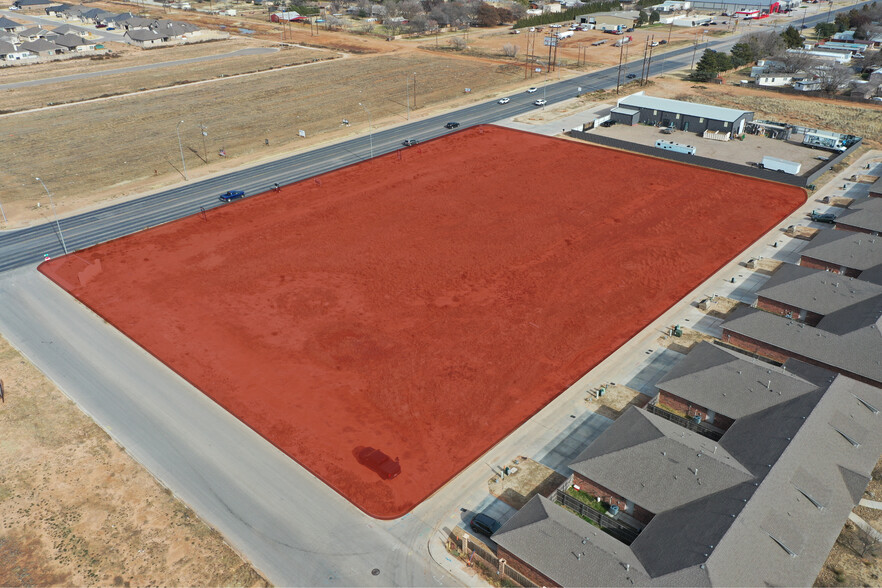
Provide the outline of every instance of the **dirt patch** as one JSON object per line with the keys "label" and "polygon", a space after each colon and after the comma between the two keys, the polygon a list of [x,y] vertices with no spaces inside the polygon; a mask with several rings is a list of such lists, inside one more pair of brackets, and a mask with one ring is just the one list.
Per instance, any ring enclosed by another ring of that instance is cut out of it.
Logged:
{"label": "dirt patch", "polygon": [[224,543],[223,538],[174,497],[12,347],[6,340],[0,337],[0,372],[6,388],[6,401],[0,405],[0,541],[0,585],[211,585],[264,586],[267,582]]}
{"label": "dirt patch", "polygon": [[629,408],[633,406],[641,408],[647,404],[652,398],[624,385],[608,384],[590,391],[586,399],[589,408],[595,412],[610,419],[615,420]]}
{"label": "dirt patch", "polygon": [[[407,512],[561,392],[803,202],[805,193],[797,188],[659,159],[488,125],[466,129],[270,192],[58,258],[40,267],[75,296],[355,504],[376,518],[395,518]],[[354,447],[373,446],[400,460],[401,475],[387,482],[354,458]],[[101,272],[79,287],[77,273],[100,259]],[[581,173],[588,165],[605,169],[587,188]],[[557,162],[553,169],[535,165],[538,151]],[[618,196],[596,215],[597,202],[612,192]],[[736,214],[728,204],[734,198],[752,214]],[[720,241],[718,227],[726,225],[728,238]],[[205,303],[226,296],[228,305]],[[445,460],[436,459],[438,448],[445,447]]]}
{"label": "dirt patch", "polygon": [[784,230],[785,234],[790,237],[810,241],[819,231],[819,229],[809,227],[801,225],[791,225]]}
{"label": "dirt patch", "polygon": [[516,468],[516,472],[506,476],[495,476],[488,481],[490,494],[498,498],[510,506],[518,510],[537,494],[547,497],[566,480],[564,476],[549,468],[531,459],[522,457],[503,467]]}
{"label": "dirt patch", "polygon": [[[766,275],[773,275],[783,263],[782,261],[766,258],[754,259],[751,269],[759,273]],[[748,267],[750,267],[750,262],[748,262]]]}
{"label": "dirt patch", "polygon": [[826,197],[821,201],[832,206],[844,208],[848,208],[855,200],[852,198],[841,196],[833,196],[831,197]]}
{"label": "dirt patch", "polygon": [[718,338],[705,334],[690,328],[679,325],[682,332],[681,336],[677,337],[672,335],[662,335],[657,339],[657,343],[666,348],[680,353],[687,354],[700,342],[706,342],[713,343],[720,340]]}
{"label": "dirt patch", "polygon": [[746,305],[739,301],[723,296],[714,295],[716,296],[699,301],[697,305],[698,310],[710,316],[717,318],[724,319],[735,309]]}

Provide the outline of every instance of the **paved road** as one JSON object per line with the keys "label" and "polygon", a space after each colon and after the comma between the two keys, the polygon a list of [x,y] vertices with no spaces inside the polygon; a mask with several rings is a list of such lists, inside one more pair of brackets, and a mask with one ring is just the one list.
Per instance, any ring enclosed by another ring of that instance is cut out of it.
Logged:
{"label": "paved road", "polygon": [[280,49],[269,47],[253,47],[217,55],[211,55],[171,61],[147,64],[90,72],[10,83],[0,84],[0,90],[65,82],[80,79],[132,72],[144,70],[169,67],[216,60],[239,56],[268,54],[278,52]]}
{"label": "paved road", "polygon": [[[401,148],[401,142],[406,138],[426,140],[451,132],[442,125],[453,119],[465,127],[490,123],[537,109],[532,102],[543,96],[550,105],[574,97],[579,93],[615,87],[618,73],[614,67],[559,82],[536,79],[541,88],[534,94],[520,93],[511,96],[511,102],[505,105],[490,102],[473,105],[460,110],[365,135],[343,142],[193,183],[62,219],[60,223],[68,250],[76,250],[196,213],[202,207],[208,209],[221,205],[216,196],[230,188],[241,189],[249,196],[266,191],[273,183],[288,184],[356,162]],[[46,254],[56,256],[64,253],[55,222],[44,224],[0,234],[0,272],[35,263]],[[688,66],[693,58],[693,47],[686,47],[655,57],[649,74],[654,75]],[[728,50],[739,39],[730,38],[719,41],[710,41],[698,48],[697,55],[706,47],[718,50]],[[629,73],[640,74],[641,62],[628,63],[621,77]],[[805,18],[808,26],[826,19],[827,13]]]}

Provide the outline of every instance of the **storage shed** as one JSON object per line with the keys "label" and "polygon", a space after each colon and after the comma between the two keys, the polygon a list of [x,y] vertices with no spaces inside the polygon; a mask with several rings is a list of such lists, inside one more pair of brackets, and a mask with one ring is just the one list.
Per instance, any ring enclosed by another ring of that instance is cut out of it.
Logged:
{"label": "storage shed", "polygon": [[635,109],[620,107],[613,107],[610,112],[610,119],[618,124],[637,125],[640,121],[640,111]]}

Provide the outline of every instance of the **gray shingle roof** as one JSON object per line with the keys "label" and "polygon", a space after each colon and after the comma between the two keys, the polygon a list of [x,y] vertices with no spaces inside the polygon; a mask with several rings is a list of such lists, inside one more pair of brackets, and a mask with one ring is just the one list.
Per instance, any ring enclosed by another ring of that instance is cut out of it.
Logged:
{"label": "gray shingle roof", "polygon": [[751,474],[714,441],[646,411],[631,409],[617,419],[598,439],[581,453],[570,466],[573,471],[630,500],[653,513],[663,512],[752,479]]}
{"label": "gray shingle roof", "polygon": [[882,263],[882,238],[860,233],[827,229],[819,232],[801,252],[802,256],[809,257],[833,264],[860,270],[864,270]]}
{"label": "gray shingle roof", "polygon": [[864,229],[869,231],[882,232],[882,198],[874,197],[870,197],[861,201],[853,203],[848,210],[841,214],[837,219],[837,225],[842,224]]}
{"label": "gray shingle roof", "polygon": [[669,99],[647,96],[642,91],[622,98],[616,105],[634,108],[644,108],[673,113],[680,113],[715,120],[733,122],[750,112],[733,109]]}
{"label": "gray shingle roof", "polygon": [[11,53],[15,53],[19,52],[13,44],[5,41],[0,41],[0,57]]}
{"label": "gray shingle roof", "polygon": [[783,264],[757,293],[757,297],[762,297],[817,313],[823,316],[882,294],[882,286],[861,280],[810,268],[791,264]]}
{"label": "gray shingle roof", "polygon": [[[738,420],[720,441],[720,447],[744,458],[742,465],[756,473],[751,478],[657,514],[629,548],[546,499],[537,495],[492,537],[498,544],[563,586],[755,586],[770,585],[811,586],[848,515],[861,496],[882,449],[882,414],[875,414],[865,405],[882,406],[882,390],[838,375],[820,388]],[[857,448],[844,437],[860,437],[863,441]],[[619,469],[641,467],[626,461],[619,461]],[[632,408],[621,419],[640,409]],[[653,436],[634,430],[643,438]],[[598,440],[614,429],[615,423]],[[647,419],[646,426],[656,428]]]}
{"label": "gray shingle roof", "polygon": [[705,408],[712,407],[715,412],[736,420],[816,389],[816,383],[798,377],[786,368],[780,368],[703,341],[672,368],[656,385],[660,390],[664,390],[694,404]]}
{"label": "gray shingle roof", "polygon": [[21,31],[18,34],[23,37],[28,37],[34,35],[44,36],[48,31],[38,26],[34,27],[31,27]]}
{"label": "gray shingle roof", "polygon": [[12,20],[8,18],[0,16],[0,29],[12,29],[17,30],[21,29],[26,28],[26,25]]}
{"label": "gray shingle roof", "polygon": [[[796,355],[816,361],[835,369],[861,376],[882,384],[882,335],[880,331],[880,319],[875,313],[882,312],[882,300],[877,297],[865,302],[842,310],[827,316],[815,328],[780,316],[753,309],[740,309],[735,311],[730,319],[722,324],[723,329],[772,345]],[[831,332],[830,328],[836,328],[840,333]]]}
{"label": "gray shingle roof", "polygon": [[56,51],[63,50],[64,48],[44,39],[36,39],[38,40],[25,42],[20,45],[20,48],[31,52],[38,53],[49,51]]}
{"label": "gray shingle roof", "polygon": [[52,38],[52,42],[58,45],[71,49],[80,46],[93,45],[94,43],[85,40],[80,36],[73,34],[67,34],[61,35]]}
{"label": "gray shingle roof", "polygon": [[159,39],[164,37],[150,29],[133,29],[126,32],[125,35],[134,40],[139,41],[147,41]]}
{"label": "gray shingle roof", "polygon": [[64,24],[57,27],[52,30],[52,33],[59,35],[73,34],[81,37],[87,33],[80,28],[76,28],[68,24]]}

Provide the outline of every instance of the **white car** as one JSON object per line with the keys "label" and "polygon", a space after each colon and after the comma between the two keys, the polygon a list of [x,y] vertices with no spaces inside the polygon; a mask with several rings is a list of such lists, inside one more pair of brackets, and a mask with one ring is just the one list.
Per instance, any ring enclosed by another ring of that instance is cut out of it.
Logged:
{"label": "white car", "polygon": [[533,93],[538,91],[538,88],[536,87],[529,87],[526,92],[529,93]]}
{"label": "white car", "polygon": [[543,106],[547,104],[547,100],[543,99],[539,99],[535,101],[534,102],[533,104],[537,106]]}
{"label": "white car", "polygon": [[498,103],[501,104],[506,104],[510,102],[510,99],[506,97],[498,100]]}

